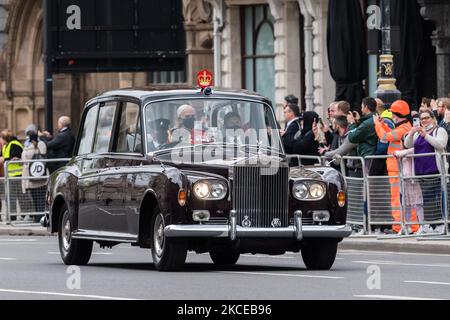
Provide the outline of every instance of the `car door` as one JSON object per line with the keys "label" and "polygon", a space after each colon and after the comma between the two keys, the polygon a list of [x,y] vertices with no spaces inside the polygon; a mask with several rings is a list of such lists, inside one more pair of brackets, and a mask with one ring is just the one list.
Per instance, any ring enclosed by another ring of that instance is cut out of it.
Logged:
{"label": "car door", "polygon": [[99,170],[98,159],[92,151],[96,129],[99,107],[99,103],[86,107],[82,124],[82,129],[77,143],[76,158],[76,162],[79,169],[80,173],[77,183],[78,195],[78,229],[85,231],[86,230],[94,230],[94,223],[92,217],[95,216],[98,184],[98,172]]}
{"label": "car door", "polygon": [[102,191],[101,186],[102,182],[100,178],[102,173],[106,168],[106,160],[112,144],[113,130],[114,123],[117,116],[117,101],[107,101],[100,104],[98,114],[98,120],[95,127],[95,133],[93,141],[92,153],[84,157],[82,166],[84,181],[80,181],[79,187],[86,189],[89,197],[86,201],[86,210],[80,213],[80,226],[87,231],[108,231],[107,220],[104,213],[99,206],[99,200]]}
{"label": "car door", "polygon": [[143,159],[142,148],[140,145],[141,136],[140,127],[139,104],[134,102],[126,101],[121,101],[119,106],[118,115],[114,129],[114,137],[111,152],[105,156],[105,168],[99,173],[99,195],[98,200],[99,216],[101,217],[105,231],[109,231],[123,234],[120,236],[129,236],[130,225],[136,224],[137,218],[136,213],[127,206],[126,199],[129,190],[128,185],[128,176],[134,165],[138,162]]}

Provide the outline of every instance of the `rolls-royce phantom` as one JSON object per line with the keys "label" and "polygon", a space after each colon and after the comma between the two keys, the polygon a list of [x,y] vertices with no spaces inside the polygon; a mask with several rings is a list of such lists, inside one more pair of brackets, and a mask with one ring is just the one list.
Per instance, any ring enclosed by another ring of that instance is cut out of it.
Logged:
{"label": "rolls-royce phantom", "polygon": [[57,232],[61,257],[65,264],[87,265],[95,241],[103,248],[123,243],[150,249],[155,268],[162,271],[177,270],[184,266],[187,252],[208,253],[215,264],[235,264],[242,253],[280,255],[287,251],[300,252],[307,269],[330,269],[334,262],[339,241],[351,234],[351,228],[346,225],[347,200],[345,181],[339,172],[329,166],[315,165],[303,166],[286,154],[281,143],[279,128],[271,102],[263,96],[245,91],[206,90],[192,89],[159,91],[137,90],[118,90],[105,93],[87,102],[82,117],[73,158],[62,168],[52,174],[48,186],[48,212],[42,222],[50,232]]}

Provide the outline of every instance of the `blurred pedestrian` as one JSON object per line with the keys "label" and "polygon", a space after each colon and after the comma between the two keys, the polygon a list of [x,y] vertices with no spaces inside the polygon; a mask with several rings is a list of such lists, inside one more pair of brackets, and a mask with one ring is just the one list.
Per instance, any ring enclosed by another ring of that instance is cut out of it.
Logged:
{"label": "blurred pedestrian", "polygon": [[[410,108],[407,102],[402,100],[398,100],[391,104],[392,119],[395,124],[395,128],[393,129],[386,124],[381,116],[374,116],[373,118],[376,132],[379,138],[384,141],[389,142],[387,153],[389,155],[394,155],[395,152],[403,150],[403,137],[408,134],[412,127],[411,123],[407,119],[410,113]],[[393,178],[389,178],[391,199],[391,213],[394,221],[398,223],[401,222],[402,217],[400,199],[400,190],[399,169],[395,158],[388,158],[386,161],[388,175]],[[401,232],[401,224],[394,224],[391,231],[397,233]],[[414,232],[418,231],[418,226],[411,226]],[[417,217],[412,217],[412,221],[416,221]]]}
{"label": "blurred pedestrian", "polygon": [[288,95],[283,99],[285,99],[285,103],[284,107],[285,107],[289,104],[291,104],[298,105],[299,101],[298,97],[294,96],[296,95],[290,94]]}
{"label": "blurred pedestrian", "polygon": [[[435,156],[414,157],[414,171],[417,176],[422,176],[442,174],[447,171],[445,158],[441,158],[441,154],[445,151],[448,140],[448,136],[447,131],[443,128],[438,126],[437,121],[433,112],[425,111],[420,113],[421,125],[411,129],[405,140],[405,148],[410,148],[414,147],[414,154],[418,154],[435,153]],[[424,178],[420,180],[424,199],[424,206],[433,208],[437,206],[442,207],[441,202],[442,195],[440,179],[432,178]],[[437,228],[439,233],[443,232],[444,226],[442,225]],[[445,161],[444,165],[445,169],[442,168],[442,159]],[[441,215],[443,213],[441,208]]]}
{"label": "blurred pedestrian", "polygon": [[[382,118],[384,123],[391,129],[395,129],[395,125],[392,119],[392,113],[387,107],[381,99],[375,99],[377,104],[376,111],[378,115]],[[369,172],[369,176],[387,176],[386,159],[373,159]],[[389,144],[388,142],[379,137],[378,142],[376,146],[375,155],[387,155],[388,148]]]}
{"label": "blurred pedestrian", "polygon": [[422,190],[419,181],[412,178],[415,176],[414,167],[414,160],[410,157],[405,157],[408,155],[414,154],[414,148],[408,148],[410,149],[399,150],[394,152],[394,156],[402,159],[402,172],[404,180],[404,188],[402,196],[404,200],[405,210],[405,221],[409,222],[413,222],[412,218],[415,214],[418,218],[419,226],[416,232],[417,234],[429,232],[428,228],[424,226],[424,214]]}
{"label": "blurred pedestrian", "polygon": [[[302,127],[300,137],[294,141],[293,148],[293,154],[306,155],[315,156],[319,156],[318,150],[319,148],[319,129],[317,125],[319,121],[319,117],[317,113],[312,111],[308,111],[303,114],[303,117],[301,127]],[[300,162],[305,165],[312,165],[318,162],[312,159],[304,159]]]}
{"label": "blurred pedestrian", "polygon": [[[374,127],[373,116],[375,113],[377,105],[375,100],[369,96],[363,99],[361,107],[362,118],[356,110],[352,113],[348,113],[347,117],[349,124],[349,128],[350,132],[348,136],[350,142],[357,145],[357,156],[365,158],[363,157],[374,155],[378,141],[378,138]],[[360,168],[352,175],[356,177],[362,177],[362,171]],[[365,163],[367,169],[370,169],[371,165],[371,160],[367,160]]]}
{"label": "blurred pedestrian", "polygon": [[[58,132],[55,137],[52,137],[50,133],[46,131],[42,133],[40,138],[46,143],[47,149],[47,157],[50,159],[71,158],[73,154],[75,139],[70,126],[71,122],[70,118],[66,116],[59,117],[59,119],[57,124]],[[67,162],[48,162],[48,168],[51,173],[64,166]]]}
{"label": "blurred pedestrian", "polygon": [[[30,143],[29,147],[25,147],[22,153],[22,160],[26,161],[31,160],[36,160],[32,163],[24,163],[22,177],[34,177],[31,179],[22,179],[22,187],[25,192],[30,191],[33,202],[34,213],[45,213],[45,197],[46,193],[47,177],[49,173],[44,162],[40,162],[39,159],[45,158],[47,152],[47,148],[44,142],[39,140],[37,134],[31,134],[29,137]],[[39,222],[42,215],[34,215],[33,220],[35,222]],[[34,178],[43,177],[42,179],[34,179]]]}
{"label": "blurred pedestrian", "polygon": [[432,111],[431,103],[431,99],[424,97],[423,96],[421,103],[421,105],[419,109],[419,112],[424,111]]}
{"label": "blurred pedestrian", "polygon": [[[21,160],[23,150],[23,146],[17,138],[17,137],[13,135],[12,131],[6,129],[0,132],[0,141],[3,145],[2,152],[2,159],[0,162],[13,161]],[[30,200],[27,194],[23,193],[22,190],[21,180],[17,179],[11,179],[9,182],[9,189],[5,191],[9,191],[10,206],[9,208],[10,214],[16,214],[11,216],[11,220],[16,220],[17,208],[17,201],[19,202],[20,208],[22,213],[28,211]],[[22,176],[23,168],[22,163],[12,163],[8,165],[6,174],[10,178],[18,178]]]}
{"label": "blurred pedestrian", "polygon": [[[357,144],[353,144],[349,142],[348,135],[348,124],[347,117],[343,116],[335,116],[334,123],[335,133],[338,137],[336,146],[332,146],[330,150],[325,152],[324,153],[325,149],[319,149],[319,151],[324,157],[329,158],[333,158],[334,162],[331,166],[340,171],[340,161],[343,156],[356,156],[356,150]],[[348,175],[349,171],[355,171],[358,167],[361,168],[361,164],[357,161],[351,160],[346,160],[345,167],[346,165],[346,175]]]}
{"label": "blurred pedestrian", "polygon": [[[449,137],[450,137],[450,98],[447,98],[443,99],[443,103],[444,103],[446,108],[444,116],[444,120],[442,124],[441,123],[441,127],[445,129]],[[450,139],[448,139],[446,150],[447,153],[450,153]],[[450,163],[450,156],[447,156],[447,162]],[[450,174],[450,167],[448,173]]]}
{"label": "blurred pedestrian", "polygon": [[282,142],[285,149],[286,153],[292,154],[293,148],[293,144],[298,131],[299,133],[301,128],[300,123],[300,110],[299,106],[291,103],[288,103],[284,108],[284,115],[286,123],[285,130],[281,132],[282,138]]}

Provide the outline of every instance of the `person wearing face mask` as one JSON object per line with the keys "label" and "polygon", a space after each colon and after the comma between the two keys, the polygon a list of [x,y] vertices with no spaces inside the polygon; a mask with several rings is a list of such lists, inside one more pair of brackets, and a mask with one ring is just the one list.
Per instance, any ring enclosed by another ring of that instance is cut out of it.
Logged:
{"label": "person wearing face mask", "polygon": [[[375,128],[378,138],[383,141],[389,143],[387,153],[389,155],[394,155],[396,151],[404,150],[402,141],[404,136],[408,134],[412,127],[411,123],[406,119],[410,113],[410,108],[407,102],[402,100],[398,100],[391,104],[392,119],[395,125],[395,128],[391,128],[386,124],[381,116],[375,114],[373,117]],[[388,176],[393,177],[389,179],[390,187],[392,215],[393,219],[397,223],[401,221],[402,216],[401,212],[400,195],[400,181],[398,177],[399,173],[399,169],[395,158],[388,158],[386,161],[386,165]],[[394,224],[392,227],[392,231],[386,231],[398,233],[402,231],[400,224]],[[418,225],[411,225],[411,231],[415,232],[419,229]],[[414,210],[412,214],[412,221],[418,221]]]}
{"label": "person wearing face mask", "polygon": [[[438,174],[442,173],[441,162],[441,154],[445,152],[448,139],[447,131],[443,128],[438,126],[434,113],[429,111],[423,111],[419,114],[420,120],[420,126],[412,128],[405,140],[405,147],[410,148],[414,147],[414,154],[436,153],[436,156],[414,157],[414,168],[416,176]],[[423,178],[420,184],[422,188],[424,207],[434,206],[440,203],[441,191],[441,187],[440,183],[435,183],[435,178]],[[439,233],[443,232],[443,225],[436,228]]]}
{"label": "person wearing face mask", "polygon": [[[207,133],[202,128],[198,129],[195,128],[197,119],[197,115],[196,111],[194,107],[188,104],[184,104],[177,108],[177,114],[179,125],[179,127],[173,130],[172,134],[172,138],[174,143],[184,143],[193,144],[202,143],[206,139],[205,135]],[[201,122],[199,119],[198,122],[201,126]]]}

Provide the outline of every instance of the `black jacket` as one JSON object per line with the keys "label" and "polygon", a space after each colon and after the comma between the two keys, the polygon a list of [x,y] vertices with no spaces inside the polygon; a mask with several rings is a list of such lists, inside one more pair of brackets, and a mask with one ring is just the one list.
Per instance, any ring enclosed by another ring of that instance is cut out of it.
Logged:
{"label": "black jacket", "polygon": [[[319,156],[318,149],[320,144],[315,139],[314,134],[312,130],[313,122],[318,123],[319,115],[315,112],[309,111],[304,113],[303,118],[303,126],[300,137],[294,141],[293,148],[293,154],[308,155],[315,156]],[[303,159],[301,164],[307,165],[311,165],[317,163],[317,160],[307,159]]]}
{"label": "black jacket", "polygon": [[70,128],[66,128],[61,131],[51,140],[47,141],[47,150],[48,158],[71,158],[73,154],[74,145],[75,143],[75,139],[71,129]]}
{"label": "black jacket", "polygon": [[300,130],[300,127],[299,120],[295,120],[290,124],[286,130],[284,135],[282,137],[282,142],[284,147],[287,154],[292,154],[293,152],[293,146],[295,138],[296,133]]}

